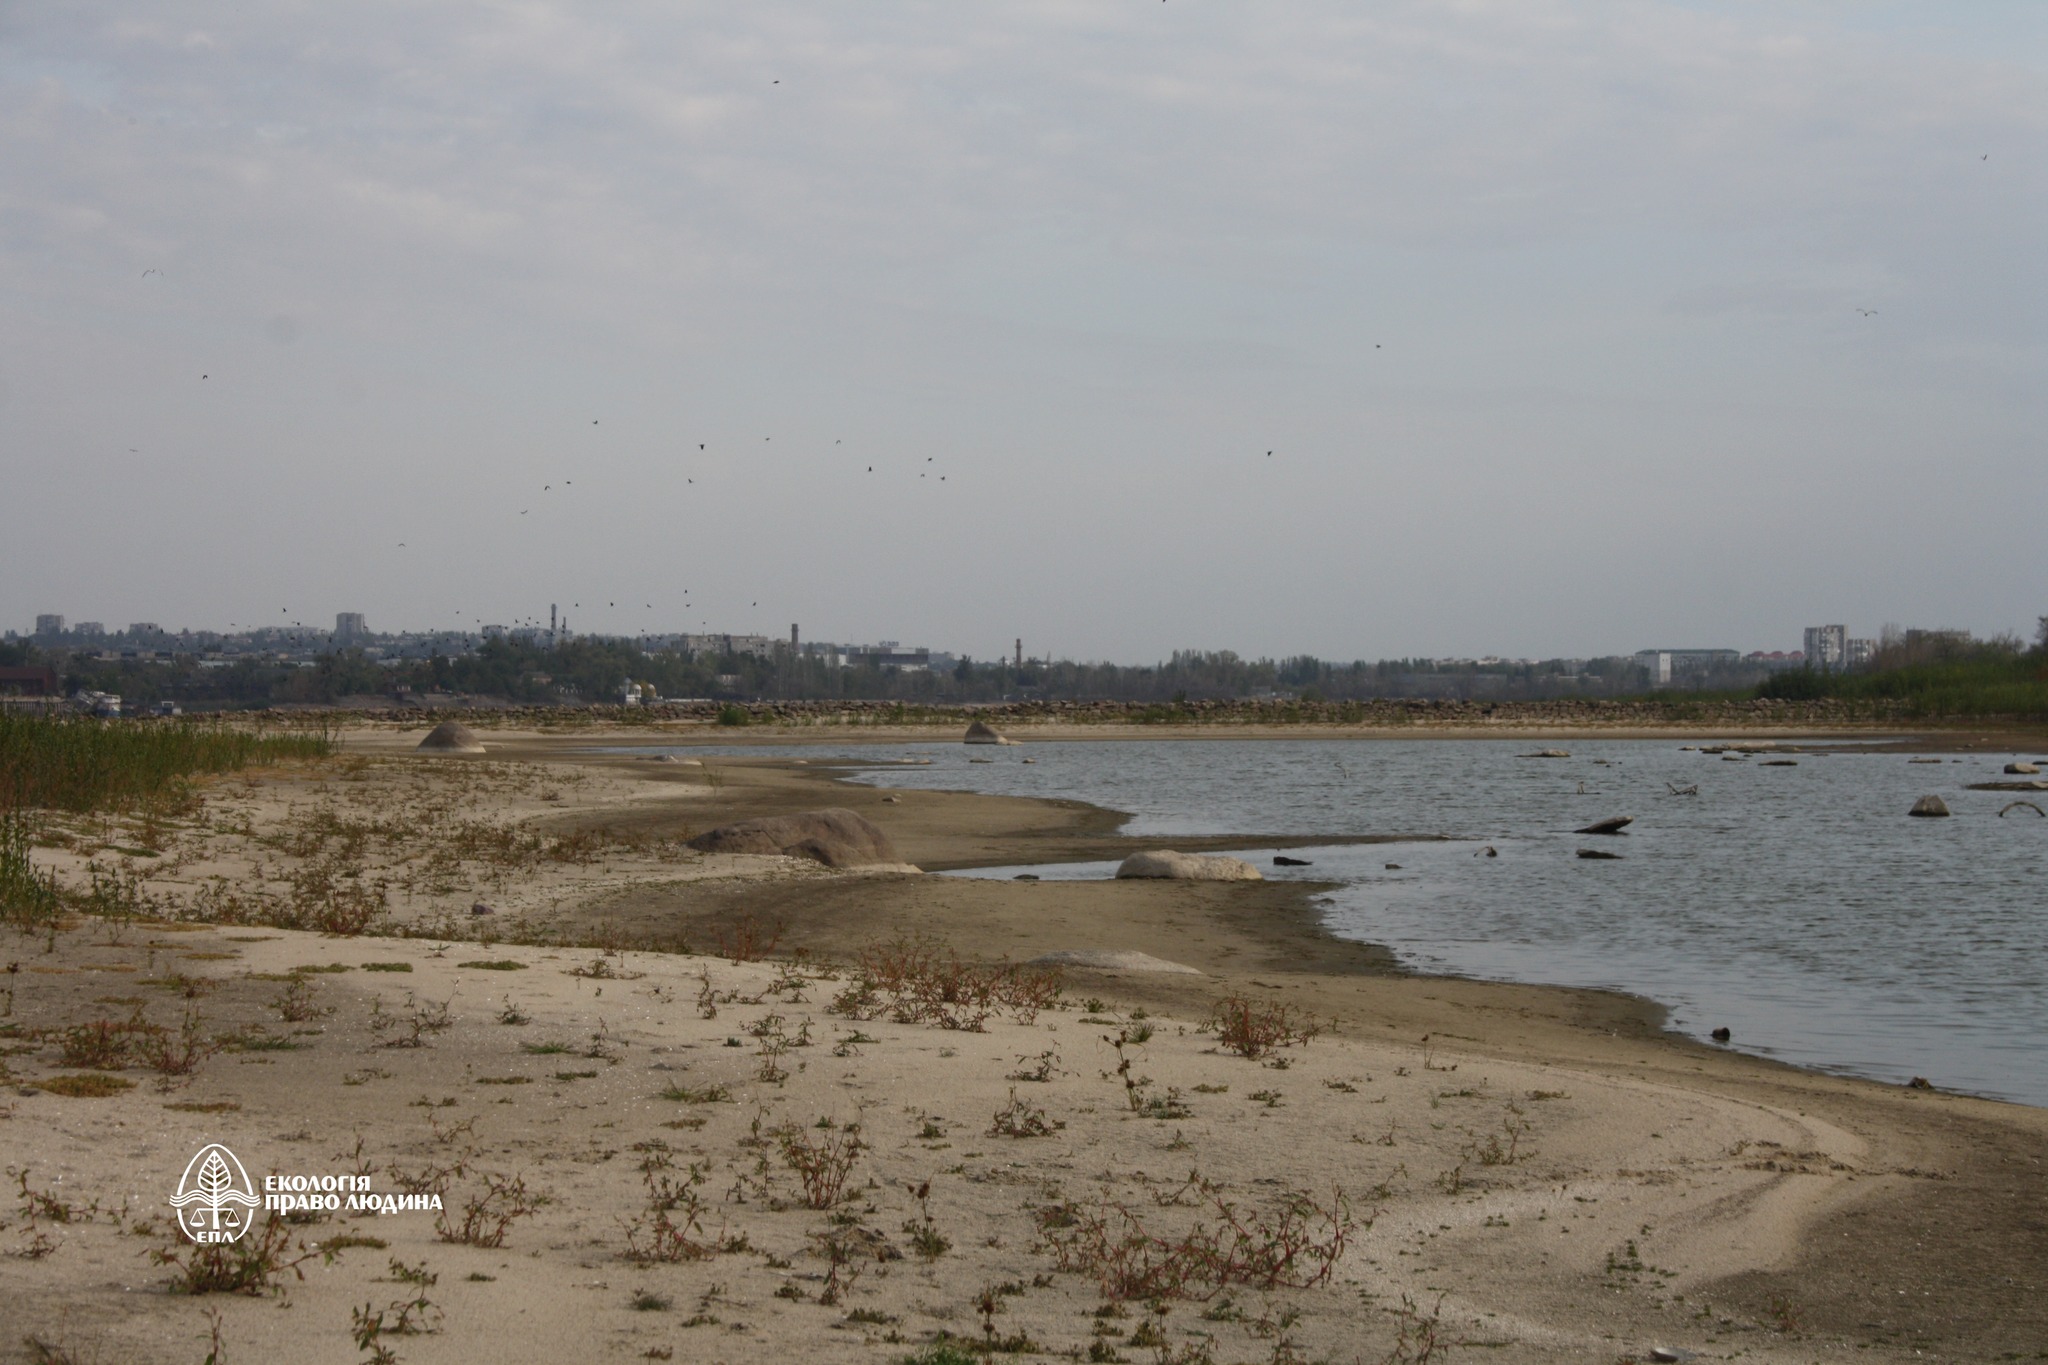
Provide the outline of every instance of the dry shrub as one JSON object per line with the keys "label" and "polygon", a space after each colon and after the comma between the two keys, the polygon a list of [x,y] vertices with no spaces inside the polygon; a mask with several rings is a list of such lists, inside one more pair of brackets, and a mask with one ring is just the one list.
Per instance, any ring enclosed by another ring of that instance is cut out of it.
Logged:
{"label": "dry shrub", "polygon": [[103,1017],[64,1030],[59,1039],[60,1065],[101,1070],[118,1070],[126,1066],[130,1056],[134,1026],[141,1021],[139,1013],[135,1019],[122,1023]]}
{"label": "dry shrub", "polygon": [[149,1252],[152,1263],[174,1267],[177,1272],[169,1282],[172,1292],[189,1294],[228,1293],[259,1294],[279,1288],[279,1281],[286,1271],[303,1281],[302,1263],[317,1255],[302,1242],[293,1247],[291,1227],[282,1217],[271,1216],[259,1230],[252,1230],[234,1243],[197,1245],[180,1240]]}
{"label": "dry shrub", "polygon": [[1241,994],[1233,994],[1217,1002],[1204,1028],[1215,1033],[1223,1048],[1247,1058],[1257,1059],[1279,1048],[1306,1043],[1322,1031],[1322,1026],[1313,1016],[1293,1009],[1283,1003],[1255,1001]]}
{"label": "dry shrub", "polygon": [[1289,1192],[1271,1215],[1245,1210],[1210,1192],[1207,1213],[1175,1235],[1154,1231],[1125,1204],[1107,1199],[1082,1205],[1068,1201],[1042,1208],[1037,1215],[1040,1237],[1062,1270],[1094,1275],[1106,1299],[1209,1299],[1231,1284],[1263,1290],[1312,1287],[1328,1280],[1360,1224],[1341,1189],[1326,1206],[1301,1191]]}
{"label": "dry shrub", "polygon": [[780,919],[764,921],[750,910],[727,925],[718,927],[714,932],[721,955],[728,957],[735,965],[756,961],[773,953],[786,927]]}
{"label": "dry shrub", "polygon": [[436,1228],[441,1240],[487,1248],[503,1247],[513,1221],[532,1214],[549,1201],[547,1196],[528,1190],[523,1177],[486,1172],[482,1174],[483,1191],[463,1201],[460,1222],[454,1222],[446,1209],[436,1217]]}
{"label": "dry shrub", "polygon": [[789,1124],[779,1131],[778,1139],[784,1161],[797,1175],[803,1187],[806,1207],[820,1210],[829,1209],[838,1203],[853,1164],[865,1147],[854,1130],[828,1135],[813,1140],[801,1129]]}
{"label": "dry shrub", "polygon": [[987,1136],[996,1137],[1028,1138],[1048,1135],[1065,1126],[1062,1122],[1048,1121],[1044,1110],[1020,1099],[1013,1085],[1009,1091],[1009,1102],[994,1114]]}
{"label": "dry shrub", "polygon": [[864,1020],[886,1017],[900,1023],[926,1023],[949,1029],[979,1032],[990,1017],[1005,1015],[1027,1024],[1056,1003],[1062,987],[1058,969],[1039,969],[1008,962],[980,963],[966,961],[932,938],[920,937],[870,945],[857,952],[852,982],[835,997],[830,1009],[848,1018]]}

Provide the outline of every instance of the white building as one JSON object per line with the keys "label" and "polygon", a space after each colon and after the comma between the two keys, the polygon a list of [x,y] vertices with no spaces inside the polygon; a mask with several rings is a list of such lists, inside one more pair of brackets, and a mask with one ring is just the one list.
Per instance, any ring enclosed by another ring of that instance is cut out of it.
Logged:
{"label": "white building", "polygon": [[1845,624],[1805,627],[1804,634],[1804,653],[1808,666],[1827,671],[1838,670],[1846,665],[1848,656],[1848,639]]}

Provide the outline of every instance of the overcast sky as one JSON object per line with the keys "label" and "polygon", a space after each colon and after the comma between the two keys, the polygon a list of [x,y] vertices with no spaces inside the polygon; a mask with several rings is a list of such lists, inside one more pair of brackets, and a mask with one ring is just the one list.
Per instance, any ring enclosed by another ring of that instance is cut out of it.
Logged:
{"label": "overcast sky", "polygon": [[0,626],[27,631],[34,615],[212,628],[366,615],[376,630],[516,621],[560,604],[580,631],[719,630],[872,641],[1147,662],[1184,647],[1331,656],[1595,654],[1658,647],[1797,648],[1806,623],[1945,625],[2028,632],[2047,605],[2048,4],[2013,3],[1099,0],[1032,3],[209,3],[0,5]]}

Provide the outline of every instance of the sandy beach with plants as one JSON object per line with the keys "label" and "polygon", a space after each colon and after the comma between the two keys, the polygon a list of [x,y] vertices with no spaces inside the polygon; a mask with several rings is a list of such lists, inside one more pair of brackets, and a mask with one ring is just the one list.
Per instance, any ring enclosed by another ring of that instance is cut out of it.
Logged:
{"label": "sandy beach with plants", "polygon": [[[1325,934],[1303,883],[943,879],[942,869],[1111,858],[1159,843],[1120,836],[1118,815],[1078,803],[866,788],[765,746],[695,762],[592,750],[673,736],[486,730],[483,756],[421,757],[416,728],[352,729],[337,754],[199,777],[185,801],[47,817],[32,855],[66,896],[0,935],[0,1140],[8,1182],[0,1203],[0,1360],[89,1361],[1027,1360],[1278,1362],[2003,1359],[2048,1351],[2048,1111],[1797,1070],[1665,1034],[1655,1003],[1621,995],[1405,974],[1384,950]],[[920,873],[688,847],[714,825],[829,806],[871,819]],[[198,1154],[218,1142],[279,1199],[234,1243],[206,1247],[182,1235],[172,1203]],[[1323,830],[1175,841],[1183,851],[1314,842]]]}

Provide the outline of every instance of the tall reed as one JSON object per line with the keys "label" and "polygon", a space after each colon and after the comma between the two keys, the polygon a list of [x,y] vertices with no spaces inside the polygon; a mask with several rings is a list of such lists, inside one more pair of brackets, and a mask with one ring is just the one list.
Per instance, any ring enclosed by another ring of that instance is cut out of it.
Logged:
{"label": "tall reed", "polygon": [[193,774],[228,771],[262,763],[329,756],[336,748],[329,733],[257,733],[208,722],[122,721],[0,712],[0,808],[30,808],[82,812],[132,807],[163,797]]}

